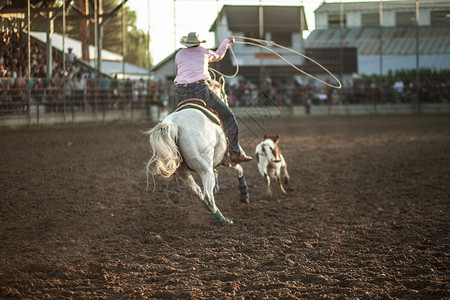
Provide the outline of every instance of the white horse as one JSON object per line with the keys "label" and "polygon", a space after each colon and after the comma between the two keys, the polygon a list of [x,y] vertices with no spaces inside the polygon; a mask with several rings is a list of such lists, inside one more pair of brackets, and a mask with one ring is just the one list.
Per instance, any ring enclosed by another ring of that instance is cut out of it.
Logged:
{"label": "white horse", "polygon": [[[232,220],[224,217],[216,205],[214,197],[214,190],[219,191],[218,180],[215,174],[215,168],[222,164],[233,168],[237,172],[241,194],[241,201],[248,202],[247,184],[243,175],[243,168],[239,165],[232,165],[224,160],[228,149],[227,141],[224,131],[215,119],[213,114],[210,115],[192,104],[186,104],[185,109],[178,109],[163,119],[164,120],[145,134],[149,134],[150,146],[152,155],[146,166],[147,174],[158,175],[167,178],[176,173],[206,205],[219,223],[233,224]],[[203,191],[195,181],[190,170],[197,172],[202,179]]]}

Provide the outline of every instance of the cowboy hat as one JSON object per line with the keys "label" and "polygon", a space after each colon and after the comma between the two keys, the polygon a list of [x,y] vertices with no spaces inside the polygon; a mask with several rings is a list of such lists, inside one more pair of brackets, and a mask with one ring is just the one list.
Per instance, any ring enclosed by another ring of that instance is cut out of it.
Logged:
{"label": "cowboy hat", "polygon": [[191,47],[199,45],[201,43],[206,43],[206,40],[204,40],[200,41],[199,36],[199,34],[195,32],[191,32],[187,35],[189,36],[184,36],[180,39],[180,43],[187,47]]}

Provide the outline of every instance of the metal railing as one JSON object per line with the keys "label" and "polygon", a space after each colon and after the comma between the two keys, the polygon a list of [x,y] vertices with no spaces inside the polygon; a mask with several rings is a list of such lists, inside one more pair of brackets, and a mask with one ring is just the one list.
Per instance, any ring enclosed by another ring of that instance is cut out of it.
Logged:
{"label": "metal railing", "polygon": [[[135,121],[140,120],[158,121],[172,109],[173,83],[165,87],[153,82],[133,82],[125,80],[118,81],[113,85],[110,81],[107,85],[99,80],[87,80],[85,87],[77,88],[67,81],[56,84],[40,79],[34,79],[31,84],[18,85],[17,80],[5,79],[0,79],[0,126],[9,126],[8,122],[15,122],[19,125],[36,125],[95,121],[100,122],[119,120]],[[314,85],[288,84],[269,84],[261,89],[250,83],[240,83],[227,88],[229,104],[234,109],[249,107],[304,107],[308,110],[312,107],[326,106],[331,107],[361,105],[369,105],[374,106],[407,104],[416,107],[415,112],[420,112],[420,104],[448,104],[450,100],[450,85],[445,82],[430,82],[418,90],[412,85],[405,84],[401,91],[392,84],[360,81],[350,85],[344,83],[344,88],[337,90]],[[417,103],[417,91],[420,96],[421,102]]]}
{"label": "metal railing", "polygon": [[159,111],[169,105],[169,96],[167,92],[155,84],[142,87],[122,82],[113,87],[109,83],[107,87],[102,87],[101,79],[88,81],[85,87],[73,88],[73,81],[57,84],[40,79],[32,80],[31,84],[20,85],[16,84],[16,80],[5,79],[1,81],[0,92],[0,118],[6,118],[29,119],[29,123],[45,123],[46,118],[58,119],[62,123],[74,121],[77,117],[91,120],[106,121],[109,115],[115,115],[117,119],[126,119],[131,120],[144,118],[153,120],[152,109],[157,107]]}

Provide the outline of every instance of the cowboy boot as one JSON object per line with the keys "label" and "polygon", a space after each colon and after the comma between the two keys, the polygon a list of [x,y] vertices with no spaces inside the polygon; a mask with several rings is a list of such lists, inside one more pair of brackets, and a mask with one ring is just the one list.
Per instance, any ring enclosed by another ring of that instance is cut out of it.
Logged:
{"label": "cowboy boot", "polygon": [[252,160],[252,157],[246,155],[245,151],[239,145],[240,151],[240,152],[235,151],[231,151],[230,154],[230,160],[235,164],[239,164],[243,162],[247,162]]}

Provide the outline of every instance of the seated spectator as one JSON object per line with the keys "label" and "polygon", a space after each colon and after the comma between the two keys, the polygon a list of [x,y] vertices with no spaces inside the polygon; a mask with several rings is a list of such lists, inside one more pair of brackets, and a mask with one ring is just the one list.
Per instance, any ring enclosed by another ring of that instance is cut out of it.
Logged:
{"label": "seated spectator", "polygon": [[75,106],[84,110],[85,106],[85,102],[86,84],[86,80],[83,76],[81,72],[78,72],[75,77],[73,83],[75,102]]}
{"label": "seated spectator", "polygon": [[25,111],[26,107],[22,100],[24,100],[23,97],[25,94],[26,82],[22,75],[22,71],[23,70],[19,69],[17,76],[14,81],[13,85],[11,89],[12,99],[13,103],[18,111]]}
{"label": "seated spectator", "polygon": [[100,74],[98,76],[98,87],[100,91],[100,97],[99,102],[102,106],[103,109],[107,108],[109,103],[110,92],[109,89],[111,84],[110,80],[106,77]]}
{"label": "seated spectator", "polygon": [[80,67],[78,63],[78,62],[75,61],[72,65],[72,69],[71,69],[73,73],[74,74],[78,74],[80,71]]}

